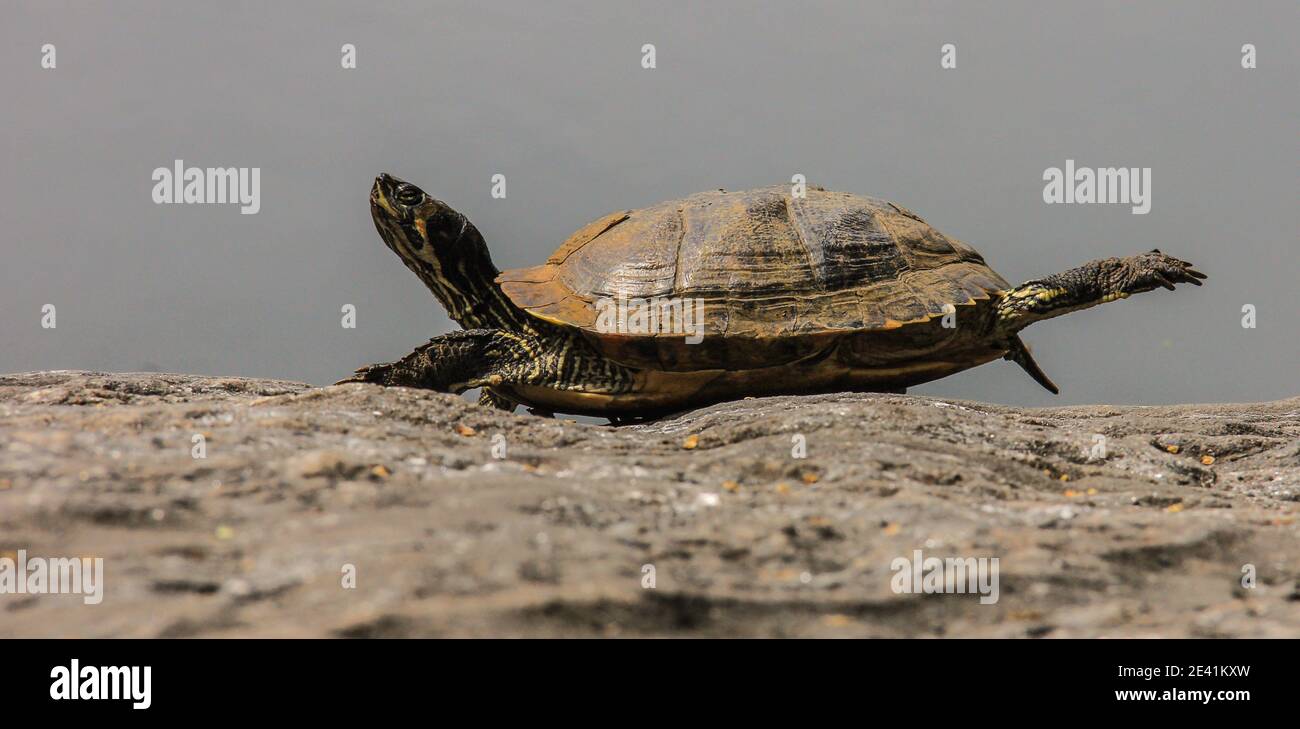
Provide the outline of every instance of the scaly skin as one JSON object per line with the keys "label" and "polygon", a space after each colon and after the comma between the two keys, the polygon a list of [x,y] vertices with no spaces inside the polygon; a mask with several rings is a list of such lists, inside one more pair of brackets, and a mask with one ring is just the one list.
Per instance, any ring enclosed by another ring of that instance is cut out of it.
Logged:
{"label": "scaly skin", "polygon": [[1176,283],[1189,283],[1199,286],[1206,275],[1192,268],[1192,264],[1154,250],[1149,253],[1122,258],[1109,258],[1090,262],[1082,266],[1023,284],[1004,293],[997,305],[997,321],[994,336],[1013,334],[1033,323],[1162,287],[1173,291]]}
{"label": "scaly skin", "polygon": [[[476,387],[490,388],[513,385],[529,385],[561,390],[580,390],[586,392],[616,394],[631,390],[633,371],[599,356],[577,335],[560,335],[552,342],[503,330],[487,329],[458,330],[435,338],[397,361],[371,365],[358,369],[353,376],[339,382],[367,382],[389,386],[405,386],[458,394]],[[486,403],[480,397],[480,403],[513,411],[516,403],[498,394],[492,394]]]}
{"label": "scaly skin", "polygon": [[501,367],[517,349],[500,330],[471,329],[452,332],[432,339],[396,362],[371,365],[358,369],[354,375],[345,382],[369,382],[386,386],[403,386],[459,393],[472,388],[501,383],[503,379],[502,370],[513,370],[514,366]]}

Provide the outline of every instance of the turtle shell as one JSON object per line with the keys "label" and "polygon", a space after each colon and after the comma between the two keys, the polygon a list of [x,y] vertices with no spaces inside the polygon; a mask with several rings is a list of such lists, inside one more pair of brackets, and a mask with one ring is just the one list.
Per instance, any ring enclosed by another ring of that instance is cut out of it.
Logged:
{"label": "turtle shell", "polygon": [[[496,280],[513,303],[540,319],[580,330],[606,356],[629,365],[674,370],[767,368],[818,354],[843,336],[895,330],[943,316],[947,308],[979,305],[1009,286],[973,249],[938,232],[913,212],[887,201],[815,188],[796,198],[787,185],[736,192],[707,192],[641,209],[616,212],[592,222],[575,232],[543,265],[503,272]],[[610,326],[610,305],[635,313],[639,300],[651,308],[666,301],[698,302],[703,308],[702,341],[692,345],[682,329]]]}

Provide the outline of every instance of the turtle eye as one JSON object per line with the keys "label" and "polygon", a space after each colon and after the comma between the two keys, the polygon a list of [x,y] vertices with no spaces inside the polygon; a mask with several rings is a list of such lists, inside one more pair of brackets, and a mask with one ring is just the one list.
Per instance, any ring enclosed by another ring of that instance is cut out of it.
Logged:
{"label": "turtle eye", "polygon": [[409,185],[402,185],[397,190],[395,196],[396,201],[405,205],[415,205],[421,202],[423,198],[423,194],[419,189]]}

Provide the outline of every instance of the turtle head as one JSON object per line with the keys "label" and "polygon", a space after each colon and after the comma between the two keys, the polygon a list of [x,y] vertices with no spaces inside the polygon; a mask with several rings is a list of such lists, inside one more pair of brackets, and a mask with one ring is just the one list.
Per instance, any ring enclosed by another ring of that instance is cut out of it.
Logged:
{"label": "turtle head", "polygon": [[480,233],[467,218],[414,185],[387,174],[381,174],[376,178],[370,194],[370,207],[375,227],[386,246],[399,256],[407,267],[418,276],[446,308],[450,316],[465,328],[524,328],[527,316],[510,304],[494,280],[498,273]]}
{"label": "turtle head", "polygon": [[467,219],[444,203],[431,197],[418,187],[385,173],[376,178],[370,196],[372,217],[378,232],[386,245],[414,269],[417,262],[438,266],[452,253],[470,225]]}

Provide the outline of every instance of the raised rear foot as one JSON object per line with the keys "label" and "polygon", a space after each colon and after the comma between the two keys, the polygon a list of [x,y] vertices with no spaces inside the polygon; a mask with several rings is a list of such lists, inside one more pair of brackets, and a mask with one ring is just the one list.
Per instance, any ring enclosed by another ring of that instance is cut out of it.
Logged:
{"label": "raised rear foot", "polygon": [[1012,334],[1035,322],[1160,288],[1173,290],[1176,283],[1188,283],[1199,286],[1206,275],[1192,268],[1192,264],[1156,250],[1146,253],[1127,257],[1096,260],[1067,271],[1027,282],[1004,293],[996,303],[999,333]]}
{"label": "raised rear foot", "polygon": [[1188,283],[1199,286],[1206,275],[1194,269],[1190,263],[1165,254],[1156,249],[1147,253],[1127,257],[1096,260],[1070,270],[1028,282],[1003,293],[997,300],[994,337],[1005,344],[1005,358],[1016,362],[1044,387],[1055,394],[1060,391],[1036,363],[1017,333],[1032,323],[1160,288],[1174,290],[1177,283]]}
{"label": "raised rear foot", "polygon": [[1191,263],[1163,254],[1157,248],[1148,253],[1116,260],[1118,264],[1109,274],[1111,278],[1109,289],[1127,294],[1151,291],[1158,287],[1173,291],[1176,283],[1188,283],[1199,286],[1206,275],[1194,269]]}

